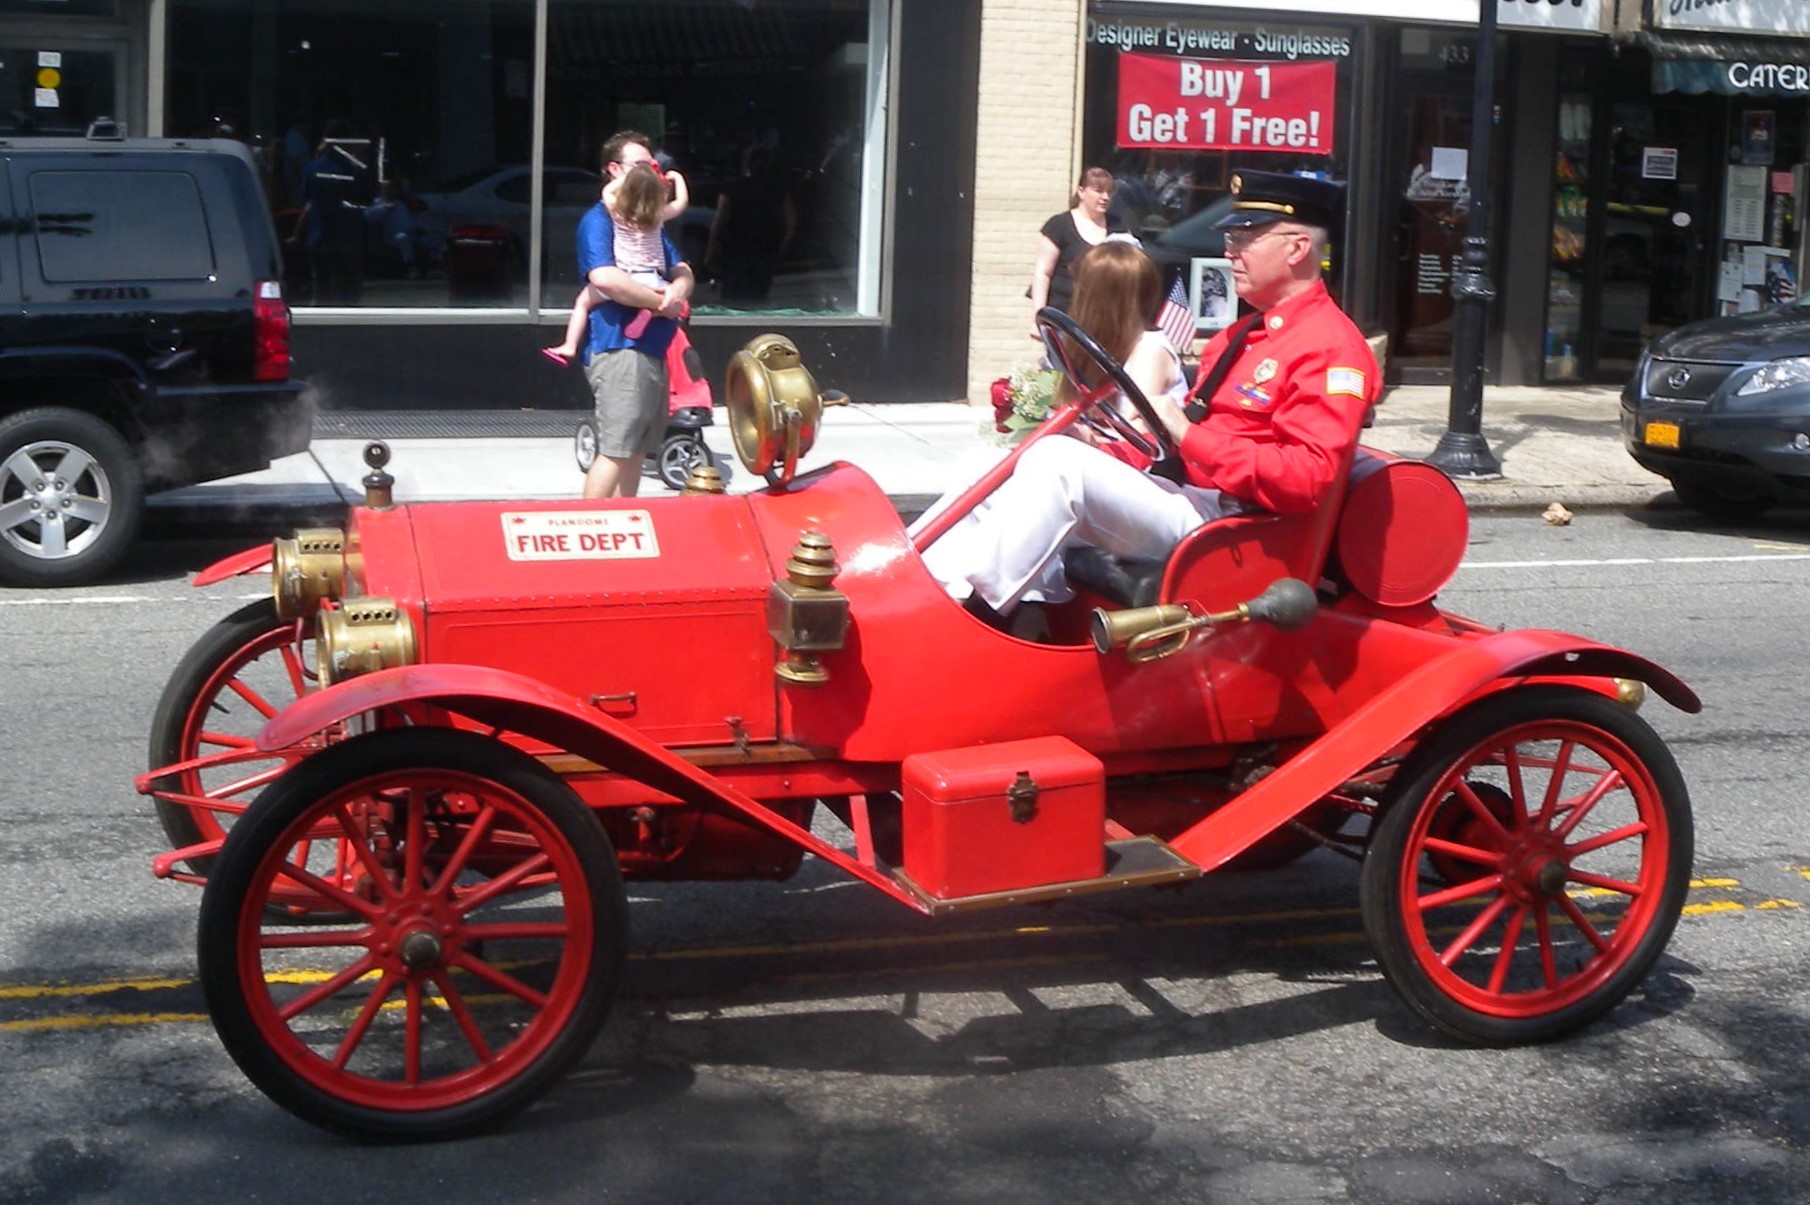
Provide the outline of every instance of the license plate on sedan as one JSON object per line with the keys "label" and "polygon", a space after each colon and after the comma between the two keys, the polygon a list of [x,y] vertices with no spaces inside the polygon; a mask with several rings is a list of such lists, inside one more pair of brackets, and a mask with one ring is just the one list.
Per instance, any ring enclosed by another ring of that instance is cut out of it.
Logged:
{"label": "license plate on sedan", "polygon": [[1676,423],[1664,421],[1650,421],[1645,424],[1643,442],[1650,446],[1676,448],[1680,446],[1680,427]]}

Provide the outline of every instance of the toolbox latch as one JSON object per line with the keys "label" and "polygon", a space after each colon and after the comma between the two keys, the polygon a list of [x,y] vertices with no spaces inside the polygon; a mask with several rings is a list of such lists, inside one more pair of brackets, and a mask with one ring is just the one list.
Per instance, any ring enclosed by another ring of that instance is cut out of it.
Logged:
{"label": "toolbox latch", "polygon": [[1021,770],[1006,791],[1006,795],[1009,802],[1013,821],[1022,824],[1031,822],[1035,817],[1037,809],[1036,804],[1040,789],[1028,771]]}

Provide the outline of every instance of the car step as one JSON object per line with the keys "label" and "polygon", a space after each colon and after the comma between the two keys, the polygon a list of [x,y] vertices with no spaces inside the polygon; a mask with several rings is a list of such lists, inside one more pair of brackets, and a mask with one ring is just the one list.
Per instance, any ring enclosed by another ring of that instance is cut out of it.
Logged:
{"label": "car step", "polygon": [[894,876],[916,898],[931,916],[1035,902],[1043,902],[1122,889],[1188,881],[1202,876],[1202,870],[1158,838],[1146,836],[1106,842],[1105,851],[1106,873],[1100,877],[963,897],[939,898],[928,895],[901,869]]}

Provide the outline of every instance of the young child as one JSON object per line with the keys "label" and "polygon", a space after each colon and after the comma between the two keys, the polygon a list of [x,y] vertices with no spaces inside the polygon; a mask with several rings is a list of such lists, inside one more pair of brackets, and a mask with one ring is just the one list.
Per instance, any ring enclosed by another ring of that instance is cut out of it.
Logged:
{"label": "young child", "polygon": [[[665,281],[665,263],[661,232],[663,225],[684,212],[690,198],[684,178],[676,171],[661,176],[653,166],[644,163],[636,165],[604,187],[601,197],[614,226],[613,244],[615,263],[637,282],[663,292]],[[542,354],[562,365],[568,364],[584,343],[590,310],[605,298],[593,285],[585,284],[575,300],[562,344],[542,349]],[[652,310],[643,309],[623,328],[629,338],[638,338],[654,314]],[[673,188],[669,201],[667,184]]]}

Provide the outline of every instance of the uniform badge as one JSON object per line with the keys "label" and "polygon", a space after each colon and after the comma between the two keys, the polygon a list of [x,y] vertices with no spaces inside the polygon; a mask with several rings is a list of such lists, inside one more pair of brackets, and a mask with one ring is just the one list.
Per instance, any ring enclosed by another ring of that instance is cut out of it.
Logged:
{"label": "uniform badge", "polygon": [[1257,365],[1253,372],[1253,380],[1259,384],[1266,383],[1276,375],[1279,366],[1274,358],[1264,360]]}

